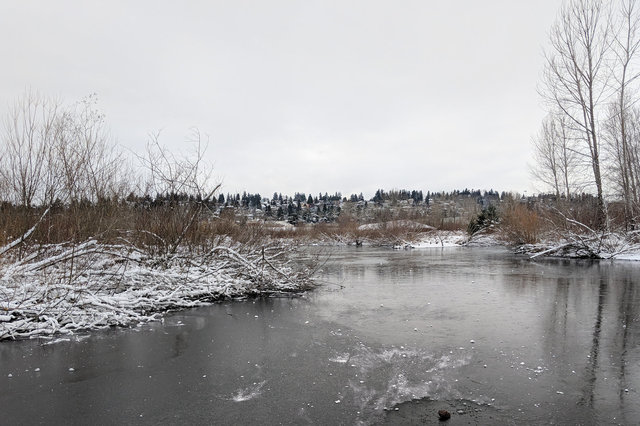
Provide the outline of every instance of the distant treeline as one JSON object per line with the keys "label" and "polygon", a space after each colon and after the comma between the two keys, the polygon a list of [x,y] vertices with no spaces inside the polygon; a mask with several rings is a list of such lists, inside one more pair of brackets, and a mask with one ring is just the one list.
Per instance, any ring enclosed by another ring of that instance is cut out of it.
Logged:
{"label": "distant treeline", "polygon": [[[342,203],[372,202],[378,205],[388,202],[406,201],[411,200],[413,204],[424,204],[429,205],[429,200],[438,199],[455,199],[459,197],[501,199],[508,197],[514,197],[513,193],[504,191],[500,193],[492,189],[487,191],[466,189],[460,190],[433,192],[427,191],[425,196],[423,190],[388,190],[378,189],[372,198],[366,200],[362,192],[358,194],[352,194],[348,197],[342,196],[341,192],[336,192],[330,195],[326,192],[315,196],[301,192],[295,192],[293,196],[283,194],[276,191],[271,198],[262,197],[259,193],[251,193],[244,191],[240,193],[220,193],[215,197],[211,197],[204,202],[210,207],[232,207],[254,209],[264,209],[275,206],[301,205],[312,206],[332,205],[338,206]],[[176,193],[156,194],[153,198],[150,194],[140,195],[131,192],[125,201],[148,207],[154,207],[182,203],[203,203],[201,196],[187,193]]]}

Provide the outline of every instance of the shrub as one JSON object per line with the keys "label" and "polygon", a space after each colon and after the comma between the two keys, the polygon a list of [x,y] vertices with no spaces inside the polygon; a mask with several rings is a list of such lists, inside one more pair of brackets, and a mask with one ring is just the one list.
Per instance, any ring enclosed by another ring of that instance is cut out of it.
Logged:
{"label": "shrub", "polygon": [[539,236],[542,231],[542,222],[538,212],[524,204],[517,202],[513,202],[504,207],[502,214],[502,219],[500,227],[504,235],[508,241],[514,244],[536,244],[539,240]]}
{"label": "shrub", "polygon": [[485,229],[494,224],[498,223],[499,216],[495,206],[491,205],[481,211],[476,218],[471,220],[467,228],[467,232],[472,235],[480,231]]}

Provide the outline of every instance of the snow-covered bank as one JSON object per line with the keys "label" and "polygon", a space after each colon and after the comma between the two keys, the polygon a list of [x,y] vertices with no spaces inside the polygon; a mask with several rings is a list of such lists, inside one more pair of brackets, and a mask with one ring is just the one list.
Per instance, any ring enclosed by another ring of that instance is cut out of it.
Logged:
{"label": "snow-covered bank", "polygon": [[633,253],[626,253],[617,255],[614,259],[616,260],[635,261],[640,261],[640,251]]}
{"label": "snow-covered bank", "polygon": [[585,258],[611,260],[640,260],[640,244],[636,233],[605,232],[605,233],[566,234],[556,238],[550,238],[540,243],[522,245],[517,248],[516,252],[528,255],[533,259],[544,256],[551,257],[576,258]]}
{"label": "snow-covered bank", "polygon": [[481,247],[506,246],[506,243],[494,234],[476,234],[470,237],[465,231],[456,231],[434,230],[423,234],[414,240],[394,245],[394,248],[419,249],[453,247],[458,247],[462,246],[469,247]]}
{"label": "snow-covered bank", "polygon": [[[541,243],[520,245],[515,248],[516,253],[525,254],[534,259],[542,256],[572,258],[584,258],[635,261],[640,261],[640,244],[637,233],[624,234],[611,232],[597,235],[573,235],[563,238],[549,239]],[[480,247],[500,246],[513,247],[505,236],[501,235],[499,231],[488,233],[480,232],[469,237],[467,233],[460,231],[444,231],[436,230],[425,234],[417,240],[397,247],[412,248],[449,247],[455,246]]]}
{"label": "snow-covered bank", "polygon": [[311,287],[308,271],[292,269],[286,262],[292,248],[279,246],[258,250],[245,250],[232,244],[218,245],[203,253],[180,253],[167,257],[151,257],[128,246],[107,246],[92,240],[72,247],[60,245],[41,247],[20,259],[2,259],[0,266],[0,340],[5,339],[44,336],[58,333],[69,334],[82,330],[158,320],[163,312],[172,309],[193,307],[226,298],[300,292]]}
{"label": "snow-covered bank", "polygon": [[409,244],[411,248],[421,249],[422,248],[447,247],[461,246],[469,239],[466,233],[462,231],[432,231],[424,235],[416,241]]}
{"label": "snow-covered bank", "polygon": [[410,229],[416,231],[426,231],[435,230],[435,228],[431,226],[414,221],[408,220],[393,220],[385,222],[380,222],[365,224],[358,226],[357,230],[360,231],[372,230],[397,229]]}

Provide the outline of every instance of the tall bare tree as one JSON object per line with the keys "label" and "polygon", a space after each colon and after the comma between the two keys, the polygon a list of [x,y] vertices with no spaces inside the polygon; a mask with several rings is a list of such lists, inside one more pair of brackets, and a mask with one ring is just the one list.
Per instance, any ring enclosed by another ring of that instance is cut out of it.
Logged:
{"label": "tall bare tree", "polygon": [[90,95],[78,104],[74,109],[70,109],[61,114],[58,121],[60,130],[56,141],[54,161],[60,177],[62,195],[65,201],[76,202],[83,200],[89,201],[94,203],[114,196],[122,195],[121,187],[124,179],[121,175],[124,159],[121,153],[112,142],[104,123],[104,117],[95,107],[96,99],[95,95]]}
{"label": "tall bare tree", "polygon": [[640,17],[639,8],[636,0],[623,0],[621,5],[615,27],[620,29],[613,38],[612,50],[614,54],[613,73],[617,97],[610,108],[610,118],[607,124],[611,151],[614,162],[614,183],[619,189],[625,203],[625,215],[627,224],[634,222],[635,213],[634,208],[638,200],[638,188],[636,184],[638,170],[634,168],[629,128],[630,110],[634,102],[632,94],[632,85],[640,75],[634,66],[640,49]]}
{"label": "tall bare tree", "polygon": [[566,117],[562,114],[555,114],[551,113],[544,120],[540,131],[533,140],[536,164],[532,171],[535,178],[544,184],[553,189],[557,199],[564,197],[570,199],[572,191],[578,189],[580,183],[576,179],[576,172],[578,168],[576,151],[574,147],[575,141],[571,136]]}
{"label": "tall bare tree", "polygon": [[603,229],[606,225],[606,207],[604,201],[603,184],[601,168],[601,154],[599,124],[600,109],[608,94],[610,73],[607,61],[611,46],[611,36],[610,13],[608,5],[599,0],[571,0],[563,6],[550,34],[551,50],[546,53],[546,60],[543,95],[550,101],[567,117],[569,126],[578,134],[583,142],[583,149],[579,151],[588,160],[592,173],[598,201],[597,225]]}
{"label": "tall bare tree", "polygon": [[58,131],[57,119],[61,105],[55,100],[47,98],[33,91],[28,91],[11,106],[9,112],[4,121],[3,131],[0,140],[2,153],[1,157],[0,176],[11,201],[23,206],[30,207],[35,203],[47,202],[53,195],[55,185],[54,181],[53,170],[49,167],[52,151]]}
{"label": "tall bare tree", "polygon": [[[626,111],[629,117],[626,128],[627,139],[628,143],[629,153],[628,159],[631,165],[631,168],[635,171],[633,184],[640,195],[640,108],[636,105],[634,105]],[[636,199],[636,210],[640,210],[640,200]]]}

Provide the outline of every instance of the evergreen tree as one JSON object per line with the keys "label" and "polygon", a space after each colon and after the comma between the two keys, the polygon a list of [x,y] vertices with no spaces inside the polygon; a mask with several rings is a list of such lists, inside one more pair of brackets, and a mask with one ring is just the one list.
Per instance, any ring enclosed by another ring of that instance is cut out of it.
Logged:
{"label": "evergreen tree", "polygon": [[382,189],[378,189],[375,194],[372,200],[374,203],[378,204],[382,204],[384,200],[385,195],[383,190]]}

